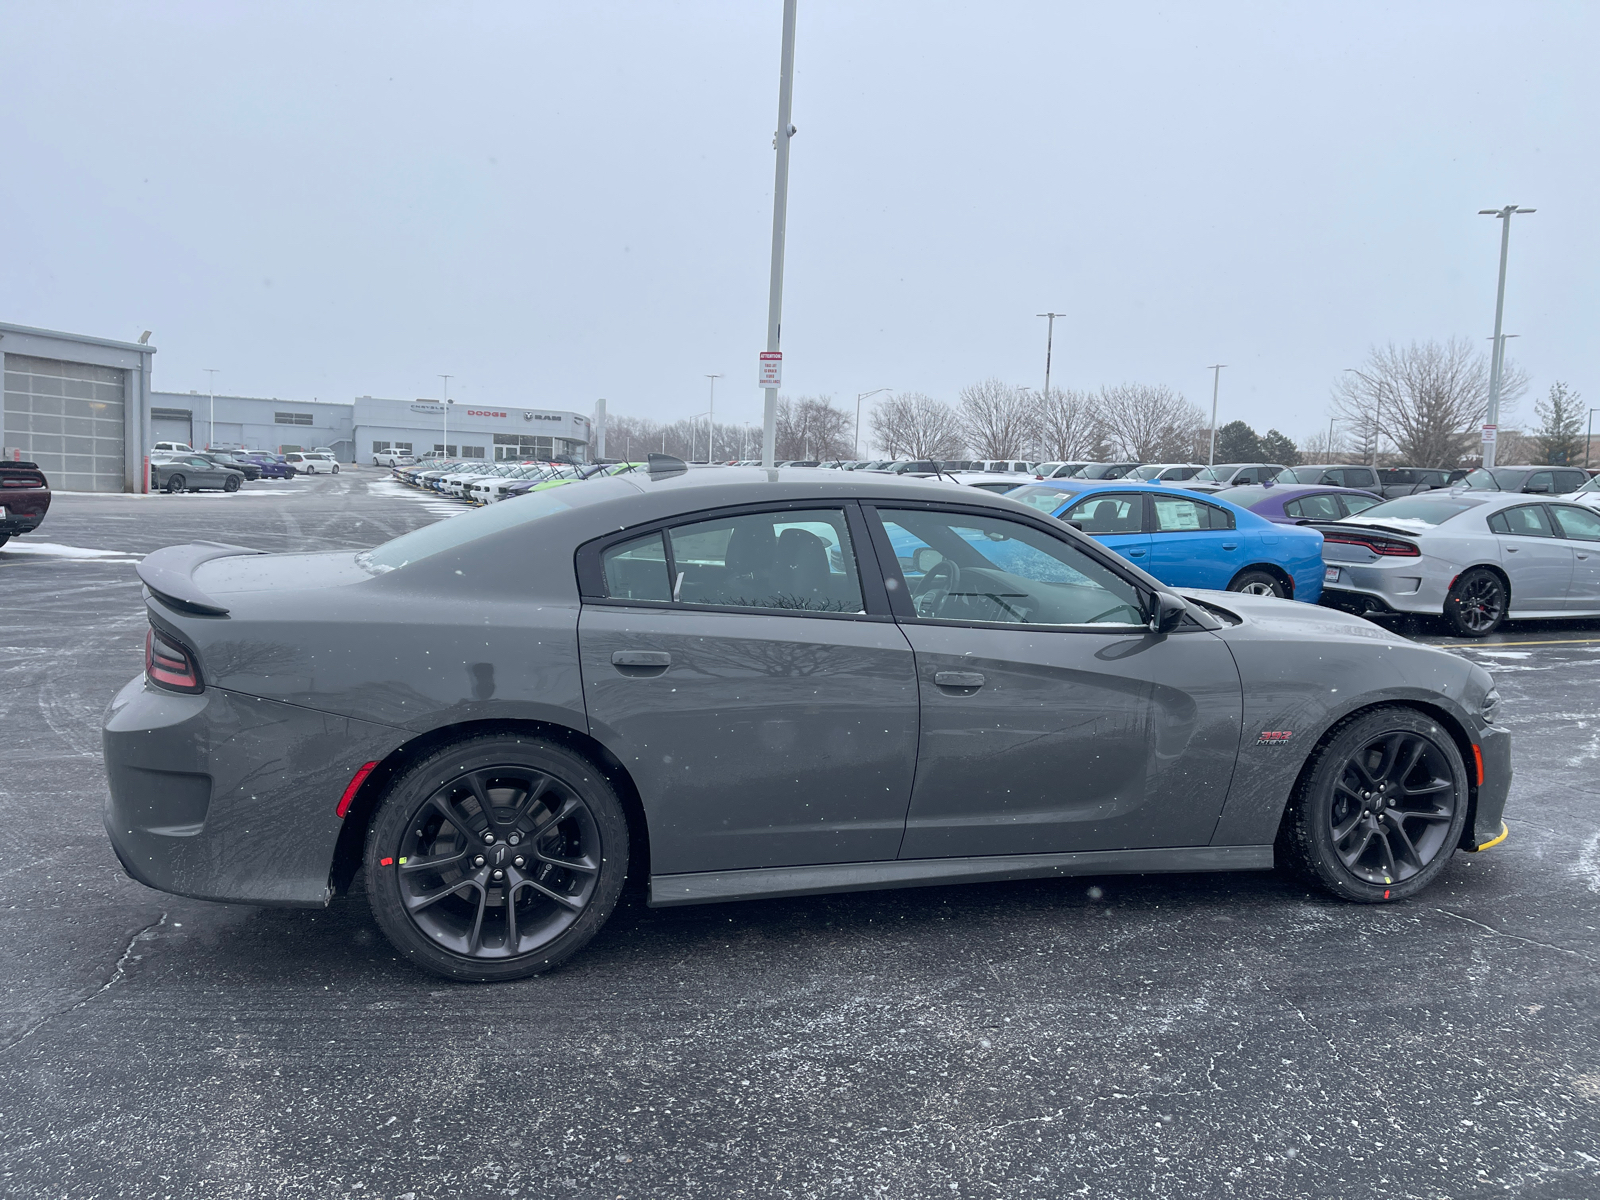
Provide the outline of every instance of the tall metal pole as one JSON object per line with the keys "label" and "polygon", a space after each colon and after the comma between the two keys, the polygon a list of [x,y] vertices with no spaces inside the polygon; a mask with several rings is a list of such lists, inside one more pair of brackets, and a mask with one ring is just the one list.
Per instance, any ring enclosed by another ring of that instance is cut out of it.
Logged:
{"label": "tall metal pole", "polygon": [[862,403],[865,399],[889,390],[889,388],[880,388],[857,395],[857,403],[853,447],[853,455],[855,460],[859,460],[859,428]]}
{"label": "tall metal pole", "polygon": [[1590,448],[1592,443],[1593,433],[1593,416],[1596,409],[1590,408],[1588,412],[1588,428],[1586,436],[1584,466],[1588,470],[1590,458]]}
{"label": "tall metal pole", "polygon": [[443,418],[443,441],[441,452],[444,457],[449,457],[448,446],[448,383],[452,375],[442,375],[438,376],[444,381]]}
{"label": "tall metal pole", "polygon": [[[1511,215],[1518,213],[1531,213],[1537,210],[1521,208],[1513,203],[1498,210],[1480,210],[1480,215],[1491,215],[1502,221],[1502,234],[1499,264],[1488,408],[1485,424],[1498,429],[1503,346],[1501,337]],[[1483,449],[1483,466],[1487,468],[1495,465],[1497,442],[1487,442]]]}
{"label": "tall metal pole", "polygon": [[1051,365],[1053,344],[1053,322],[1056,317],[1066,315],[1053,312],[1035,314],[1048,319],[1047,332],[1047,349],[1044,379],[1044,401],[1048,403],[1050,392]]}
{"label": "tall metal pole", "polygon": [[214,444],[214,403],[215,399],[214,386],[214,379],[217,369],[204,369],[208,373],[209,381],[210,408],[209,409],[207,450]]}
{"label": "tall metal pole", "polygon": [[714,461],[714,392],[715,380],[723,376],[720,374],[706,374],[710,384],[710,393],[708,419],[709,428],[708,435],[708,463]]}
{"label": "tall metal pole", "polygon": [[[784,0],[778,115],[778,124],[774,139],[776,151],[772,245],[766,349],[773,353],[780,349],[781,316],[789,161],[789,143],[794,131],[791,121],[792,109],[793,67],[797,0]],[[777,405],[777,388],[766,388],[764,392],[764,412],[762,446],[762,465],[770,469],[774,466]]]}
{"label": "tall metal pole", "polygon": [[1215,364],[1210,367],[1214,372],[1213,404],[1211,418],[1210,445],[1208,460],[1208,466],[1214,466],[1216,445],[1218,393],[1219,388],[1220,372],[1227,364]]}

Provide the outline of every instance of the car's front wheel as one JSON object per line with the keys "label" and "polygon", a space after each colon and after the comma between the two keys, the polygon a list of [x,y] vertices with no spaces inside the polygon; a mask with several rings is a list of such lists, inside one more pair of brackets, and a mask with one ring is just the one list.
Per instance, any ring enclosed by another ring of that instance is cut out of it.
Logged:
{"label": "car's front wheel", "polygon": [[1508,596],[1505,581],[1494,571],[1480,566],[1463,572],[1455,581],[1446,598],[1443,615],[1454,632],[1460,636],[1483,637],[1492,634],[1504,621],[1508,606]]}
{"label": "car's front wheel", "polygon": [[1259,569],[1247,569],[1235,577],[1229,584],[1227,590],[1245,594],[1286,598],[1287,589],[1280,578],[1268,571]]}
{"label": "car's front wheel", "polygon": [[173,494],[184,492],[186,489],[186,479],[180,474],[174,474],[168,478],[166,486],[167,492]]}
{"label": "car's front wheel", "polygon": [[556,743],[536,737],[489,734],[442,748],[396,781],[381,804],[368,836],[365,854],[368,897],[374,916],[393,945],[416,964],[445,977],[476,983],[519,978],[549,970],[577,952],[597,933],[617,904],[628,866],[628,830],[625,814],[610,784],[590,762]]}
{"label": "car's front wheel", "polygon": [[229,493],[236,492],[240,486],[240,477],[235,475],[228,475],[223,483],[224,491]]}
{"label": "car's front wheel", "polygon": [[1469,793],[1466,766],[1454,739],[1436,721],[1415,709],[1385,706],[1347,720],[1313,753],[1281,824],[1276,847],[1289,866],[1337,897],[1370,904],[1407,898],[1427,887],[1444,869],[1461,838],[1467,816]]}

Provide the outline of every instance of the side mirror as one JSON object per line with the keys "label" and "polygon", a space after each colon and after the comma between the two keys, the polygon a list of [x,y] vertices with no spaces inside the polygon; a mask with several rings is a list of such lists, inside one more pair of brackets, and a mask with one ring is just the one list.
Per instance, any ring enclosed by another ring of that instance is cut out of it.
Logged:
{"label": "side mirror", "polygon": [[1552,489],[1545,485],[1530,485],[1525,487],[1521,490],[1526,494],[1546,494],[1550,493]]}
{"label": "side mirror", "polygon": [[1069,526],[1080,532],[1083,532],[1083,522],[1080,520],[1067,520],[1063,523]]}
{"label": "side mirror", "polygon": [[1188,611],[1184,601],[1176,595],[1165,592],[1157,592],[1153,596],[1149,621],[1149,630],[1158,635],[1164,635],[1176,629]]}

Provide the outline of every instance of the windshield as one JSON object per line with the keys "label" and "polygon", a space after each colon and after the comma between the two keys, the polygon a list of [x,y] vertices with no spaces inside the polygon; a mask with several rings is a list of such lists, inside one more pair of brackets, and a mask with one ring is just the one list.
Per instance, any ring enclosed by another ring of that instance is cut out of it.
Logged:
{"label": "windshield", "polygon": [[1107,464],[1101,463],[1086,466],[1076,473],[1074,477],[1095,480],[1120,478],[1127,472],[1128,468],[1126,464]]}
{"label": "windshield", "polygon": [[463,513],[459,516],[439,521],[396,538],[358,556],[357,561],[363,567],[376,573],[386,572],[504,531],[573,508],[637,493],[637,489],[622,480],[594,480],[579,488],[554,488]]}
{"label": "windshield", "polygon": [[1600,491],[1600,476],[1596,476],[1591,478],[1575,491],[1582,492],[1591,492]]}
{"label": "windshield", "polygon": [[1436,527],[1488,501],[1462,494],[1440,496],[1434,493],[1400,498],[1379,504],[1365,510],[1357,517],[1344,518],[1346,522],[1366,524],[1383,523],[1428,528]]}
{"label": "windshield", "polygon": [[1202,469],[1194,478],[1200,481],[1226,481],[1238,470],[1242,464],[1222,464]]}
{"label": "windshield", "polygon": [[1470,488],[1485,490],[1504,490],[1504,484],[1508,482],[1514,485],[1521,478],[1521,473],[1514,474],[1502,471],[1496,471],[1480,467],[1469,472],[1461,482]]}
{"label": "windshield", "polygon": [[1158,465],[1146,465],[1138,468],[1131,473],[1131,477],[1143,480],[1149,480],[1157,478],[1165,468]]}
{"label": "windshield", "polygon": [[1068,494],[1054,488],[1035,485],[1024,485],[1012,489],[1004,494],[1046,514],[1051,514],[1069,498]]}
{"label": "windshield", "polygon": [[1275,490],[1257,486],[1224,489],[1214,494],[1216,499],[1221,499],[1240,507],[1251,509],[1274,497]]}

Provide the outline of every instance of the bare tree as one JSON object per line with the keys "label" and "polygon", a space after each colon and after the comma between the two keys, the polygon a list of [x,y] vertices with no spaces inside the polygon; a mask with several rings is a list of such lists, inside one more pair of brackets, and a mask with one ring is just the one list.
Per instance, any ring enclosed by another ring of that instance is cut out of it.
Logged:
{"label": "bare tree", "polygon": [[[1489,357],[1463,338],[1446,341],[1413,342],[1403,348],[1393,343],[1372,349],[1363,367],[1343,373],[1333,388],[1333,410],[1344,418],[1371,458],[1384,438],[1392,443],[1399,458],[1408,464],[1429,467],[1453,467],[1478,446],[1477,430],[1488,412]],[[1502,412],[1509,412],[1527,388],[1527,375],[1512,363],[1503,366],[1501,389]]]}
{"label": "bare tree", "polygon": [[1206,418],[1199,408],[1165,385],[1122,384],[1115,387],[1101,387],[1099,413],[1109,447],[1118,455],[1143,462],[1186,461],[1193,454],[1206,427]]}
{"label": "bare tree", "polygon": [[831,397],[780,397],[778,403],[775,445],[775,460],[833,461],[846,457],[851,453],[852,429],[850,415],[832,406]]}
{"label": "bare tree", "polygon": [[1300,455],[1302,463],[1313,464],[1334,463],[1348,461],[1349,455],[1343,440],[1337,432],[1322,428],[1301,440],[1300,446]]}
{"label": "bare tree", "polygon": [[1035,408],[1035,452],[1049,461],[1075,461],[1097,457],[1103,438],[1102,426],[1098,414],[1098,399],[1095,393],[1052,387],[1048,395],[1039,395]]}
{"label": "bare tree", "polygon": [[979,459],[1010,459],[1020,457],[1035,441],[1037,410],[1028,390],[991,378],[961,389],[959,394],[958,411],[960,426],[966,445]]}
{"label": "bare tree", "polygon": [[872,411],[870,422],[874,442],[891,458],[932,459],[951,459],[960,457],[963,449],[960,423],[956,413],[949,405],[920,393],[902,393],[878,404]]}

